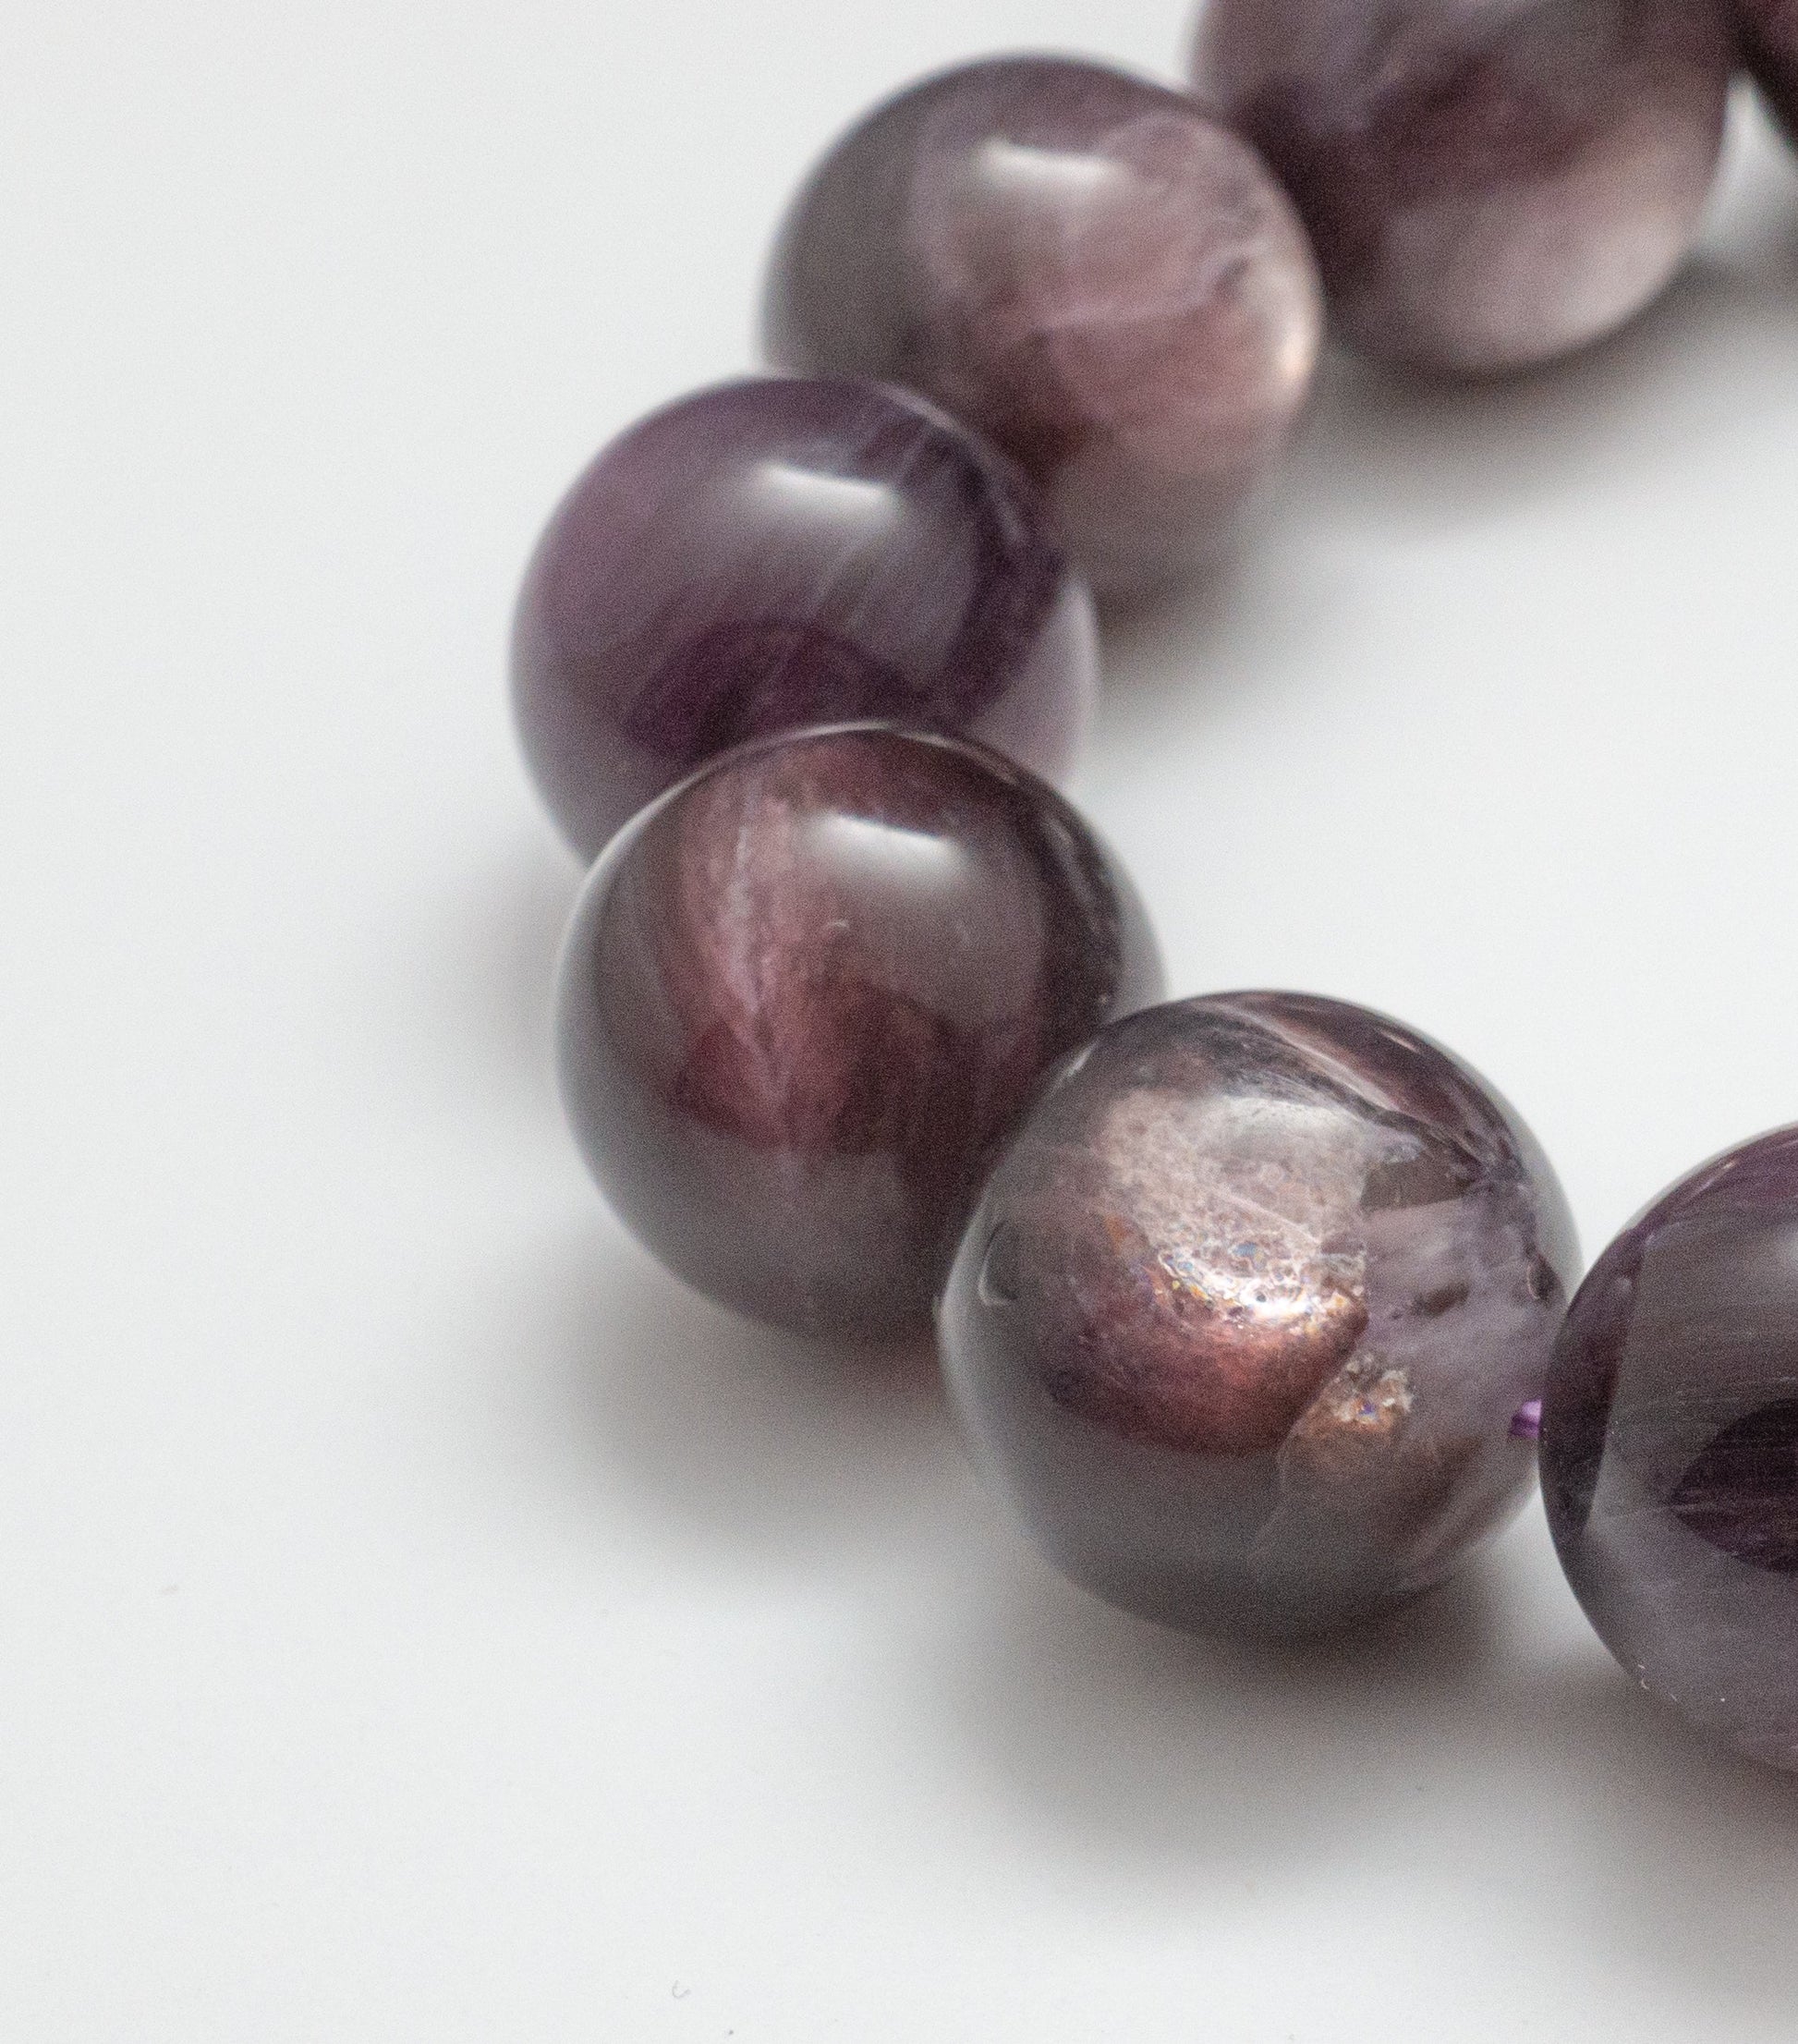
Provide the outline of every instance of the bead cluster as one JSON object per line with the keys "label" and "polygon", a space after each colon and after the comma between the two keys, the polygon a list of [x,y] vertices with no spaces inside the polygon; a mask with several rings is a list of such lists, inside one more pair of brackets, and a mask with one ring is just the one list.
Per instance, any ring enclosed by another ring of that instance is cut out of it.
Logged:
{"label": "bead cluster", "polygon": [[1328,317],[1347,344],[1436,373],[1515,370],[1593,341],[1642,310],[1689,251],[1717,166],[1731,78],[1748,65],[1789,127],[1798,118],[1798,4],[1784,0],[1209,0],[1195,44],[1194,96],[1067,58],[998,58],[934,77],[873,111],[828,152],[790,211],[770,271],[767,376],[694,395],[638,424],[597,458],[553,517],[528,570],[517,614],[514,687],[526,755],[561,829],[593,865],[563,953],[557,1004],[563,1097],[591,1172],[627,1224],[677,1274],[734,1308],[812,1335],[889,1341],[936,1327],[952,1395],[980,1463],[1054,1561],[1106,1598],[1178,1624],[1291,1635],[1361,1622],[1438,1584],[1516,1512],[1539,1466],[1557,1551],[1594,1625],[1641,1682],[1747,1753],[1798,1769],[1798,1136],[1770,1135],[1703,1167],[1624,1231],[1585,1281],[1565,1198],[1528,1127],[1486,1082],[1427,1037],[1345,1003],[1263,992],[1167,1002],[1148,919],[1116,859],[1049,784],[1074,758],[1098,687],[1093,598],[1189,575],[1238,538],[1305,405]]}

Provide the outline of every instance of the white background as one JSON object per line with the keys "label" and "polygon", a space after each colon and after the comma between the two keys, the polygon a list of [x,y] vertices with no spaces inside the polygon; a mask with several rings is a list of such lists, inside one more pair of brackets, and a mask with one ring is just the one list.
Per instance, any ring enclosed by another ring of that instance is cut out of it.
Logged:
{"label": "white background", "polygon": [[[861,105],[927,66],[1002,45],[1089,49],[1167,72],[1185,33],[1172,0],[942,0],[819,9],[807,0],[13,3],[0,58],[0,2036],[42,2044],[742,2039],[744,2044],[1282,2044],[1791,2040],[1798,2025],[1798,1790],[1707,1754],[1634,1693],[1583,1627],[1533,1511],[1473,1579],[1373,1648],[1282,1667],[1202,1647],[1110,1613],[1053,1579],[972,1485],[927,1371],[853,1366],[743,1326],[679,1291],[618,1235],[564,1140],[547,1075],[546,976],[576,879],[521,779],[501,680],[510,594],[538,522],[593,447],[651,402],[749,365],[761,251],[803,164]],[[1181,991],[1287,984],[1376,1003],[1457,1046],[1524,1108],[1562,1169],[1592,1250],[1676,1172],[1798,1111],[1798,177],[1751,118],[1707,253],[1660,310],[1618,345],[1553,375],[1455,396],[1330,377],[1268,534],[1228,583],[1112,632],[1109,703],[1075,791],[1140,878]]]}

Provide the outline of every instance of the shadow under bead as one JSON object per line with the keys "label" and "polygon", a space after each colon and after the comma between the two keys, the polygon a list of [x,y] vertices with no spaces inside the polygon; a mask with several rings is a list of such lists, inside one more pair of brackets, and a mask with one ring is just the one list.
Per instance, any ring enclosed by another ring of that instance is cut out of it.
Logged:
{"label": "shadow under bead", "polygon": [[749,379],[698,393],[650,416],[599,455],[552,517],[526,574],[514,627],[513,689],[518,729],[534,778],[565,837],[589,859],[638,809],[701,764],[742,741],[806,726],[869,717],[979,740],[1053,779],[1074,761],[1091,713],[1099,670],[1090,595],[1069,565],[1034,490],[1010,462],[921,400],[850,380]]}
{"label": "shadow under bead", "polygon": [[990,1156],[1057,1061],[1112,1018],[1160,995],[1160,965],[1131,885],[1076,813],[1046,785],[981,748],[861,725],[770,740],[727,755],[662,799],[616,841],[585,885],[563,954],[557,993],[563,1100],[592,1174],[626,1224],[667,1266],[705,1294],[748,1315],[808,1333],[878,1340],[920,1333]]}
{"label": "shadow under bead", "polygon": [[1366,351],[1434,370],[1478,374],[1526,368],[1598,340],[1645,308],[1669,282],[1695,242],[1719,163],[1736,47],[1723,0],[1207,0],[1199,18],[1193,68],[1197,90],[1255,142],[1287,188],[1314,240],[1334,322]]}
{"label": "shadow under bead", "polygon": [[1267,482],[1307,396],[1319,347],[1323,307],[1314,258],[1291,204],[1251,148],[1187,96],[1099,64],[1022,55],[965,65],[910,88],[868,116],[829,151],[795,202],[774,253],[765,313],[770,356],[788,368],[872,376],[919,390],[1008,450],[1045,493],[1078,564],[1102,592],[1143,590],[1207,565],[1229,546]]}
{"label": "shadow under bead", "polygon": [[1621,1234],[1580,1287],[1557,1345],[1543,1413],[1542,1477],[1550,1527],[1570,1583],[1604,1643],[1641,1685],[1747,1756],[1798,1770],[1798,1129],[1783,1129],[1723,1154],[1671,1188]]}
{"label": "shadow under bead", "polygon": [[968,1225],[940,1320],[949,1383],[979,1457],[1050,1559],[1110,1600],[1177,1624],[1267,1635],[1327,1630],[1376,1613],[1437,1585],[1519,1508],[1534,1478],[1534,1450],[1512,1432],[1518,1410],[1539,1394],[1578,1259],[1572,1221],[1555,1176],[1525,1126],[1465,1066],[1403,1026],[1348,1004],[1289,993],[1248,993],[1168,1004],[1118,1022],[1060,1072],[1004,1152]]}

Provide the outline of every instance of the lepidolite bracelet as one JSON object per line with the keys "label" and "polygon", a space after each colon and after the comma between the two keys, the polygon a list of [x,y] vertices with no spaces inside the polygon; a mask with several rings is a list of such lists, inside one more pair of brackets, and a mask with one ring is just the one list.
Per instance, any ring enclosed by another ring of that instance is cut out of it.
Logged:
{"label": "lepidolite bracelet", "polygon": [[1004,58],[944,73],[877,109],[826,154],[779,237],[767,301],[772,375],[692,395],[627,432],[577,481],[540,543],[518,607],[514,685],[526,753],[565,834],[593,858],[559,971],[559,1053],[567,1111],[593,1174],[627,1224],[674,1272],[732,1308],[808,1333],[881,1342],[936,1328],[952,1394],[980,1463],[1062,1568],[1114,1601],[1178,1624],[1294,1634],[1362,1622],[1437,1585],[1519,1509],[1539,1462],[1557,1550],[1593,1624],[1641,1682],[1750,1755],[1798,1768],[1798,1130],[1761,1138],[1686,1178],[1614,1242],[1584,1282],[1566,1199],[1525,1123],[1477,1075],[1422,1034],[1359,1007],[1287,992],[1167,1002],[1148,923],[1117,861],[1048,783],[1073,759],[1097,687],[1092,598],[1194,572],[1238,536],[1306,399],[1328,310],[1347,342],[1430,373],[1516,371],[1607,335],[1654,298],[1691,247],[1717,167],[1731,76],[1747,60],[1784,116],[1798,109],[1798,0],[1212,0],[1199,26],[1195,97],[1066,58]]}

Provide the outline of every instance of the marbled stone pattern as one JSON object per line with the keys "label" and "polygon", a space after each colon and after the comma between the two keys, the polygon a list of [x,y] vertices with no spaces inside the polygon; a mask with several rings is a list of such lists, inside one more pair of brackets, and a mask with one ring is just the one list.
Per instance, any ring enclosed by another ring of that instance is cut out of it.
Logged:
{"label": "marbled stone pattern", "polygon": [[1494,372],[1538,363],[1599,338],[1645,308],[1670,279],[1694,243],[1718,165],[1735,46],[1721,0],[1210,0],[1200,16],[1194,67],[1197,86],[1256,142],[1292,194],[1318,250],[1333,315],[1347,336],[1370,352],[1451,372]]}
{"label": "marbled stone pattern", "polygon": [[557,998],[564,1101],[592,1173],[627,1225],[666,1265],[707,1295],[749,1315],[813,1334],[880,1339],[920,1332],[992,1150],[1056,1061],[1113,1016],[1160,996],[1160,963],[1131,885],[1078,815],[1046,785],[989,751],[954,741],[863,726],[763,741],[712,763],[621,835],[588,880],[564,951]]}
{"label": "marbled stone pattern", "polygon": [[1798,0],[1735,0],[1736,15],[1746,64],[1789,137],[1798,138]]}
{"label": "marbled stone pattern", "polygon": [[1072,762],[1089,718],[1098,681],[1091,596],[1068,564],[1038,495],[1014,465],[919,399],[846,379],[749,379],[691,395],[642,421],[596,458],[555,513],[530,563],[518,604],[514,637],[514,703],[528,764],[565,835],[589,858],[634,812],[707,759],[756,736],[866,717],[977,738],[1054,779]]}
{"label": "marbled stone pattern", "polygon": [[1601,1256],[1573,1303],[1553,1358],[1542,1421],[1542,1478],[1550,1527],[1572,1587],[1607,1646],[1641,1685],[1744,1754],[1798,1770],[1798,1127],[1743,1144],[1686,1177],[1636,1219]]}
{"label": "marbled stone pattern", "polygon": [[1534,1448],[1512,1430],[1541,1384],[1578,1261],[1571,1218],[1553,1174],[1522,1122],[1465,1067],[1419,1035],[1370,1011],[1311,996],[1254,992],[1173,1003],[1120,1021],[1061,1070],[1003,1154],[966,1231],[942,1306],[947,1377],[978,1454],[1049,1557],[1102,1597],[1175,1624],[1273,1635],[1334,1629],[1435,1586],[1513,1515],[1533,1481]]}
{"label": "marbled stone pattern", "polygon": [[832,149],[796,201],[774,255],[766,309],[770,355],[787,367],[872,376],[920,390],[1011,452],[1051,499],[1075,559],[1102,591],[1130,590],[1166,581],[1209,561],[1226,547],[1269,475],[1307,395],[1319,345],[1323,304],[1315,262],[1292,205],[1251,150],[1187,97],[1098,64],[1019,56],[972,64],[922,82],[874,111]]}

